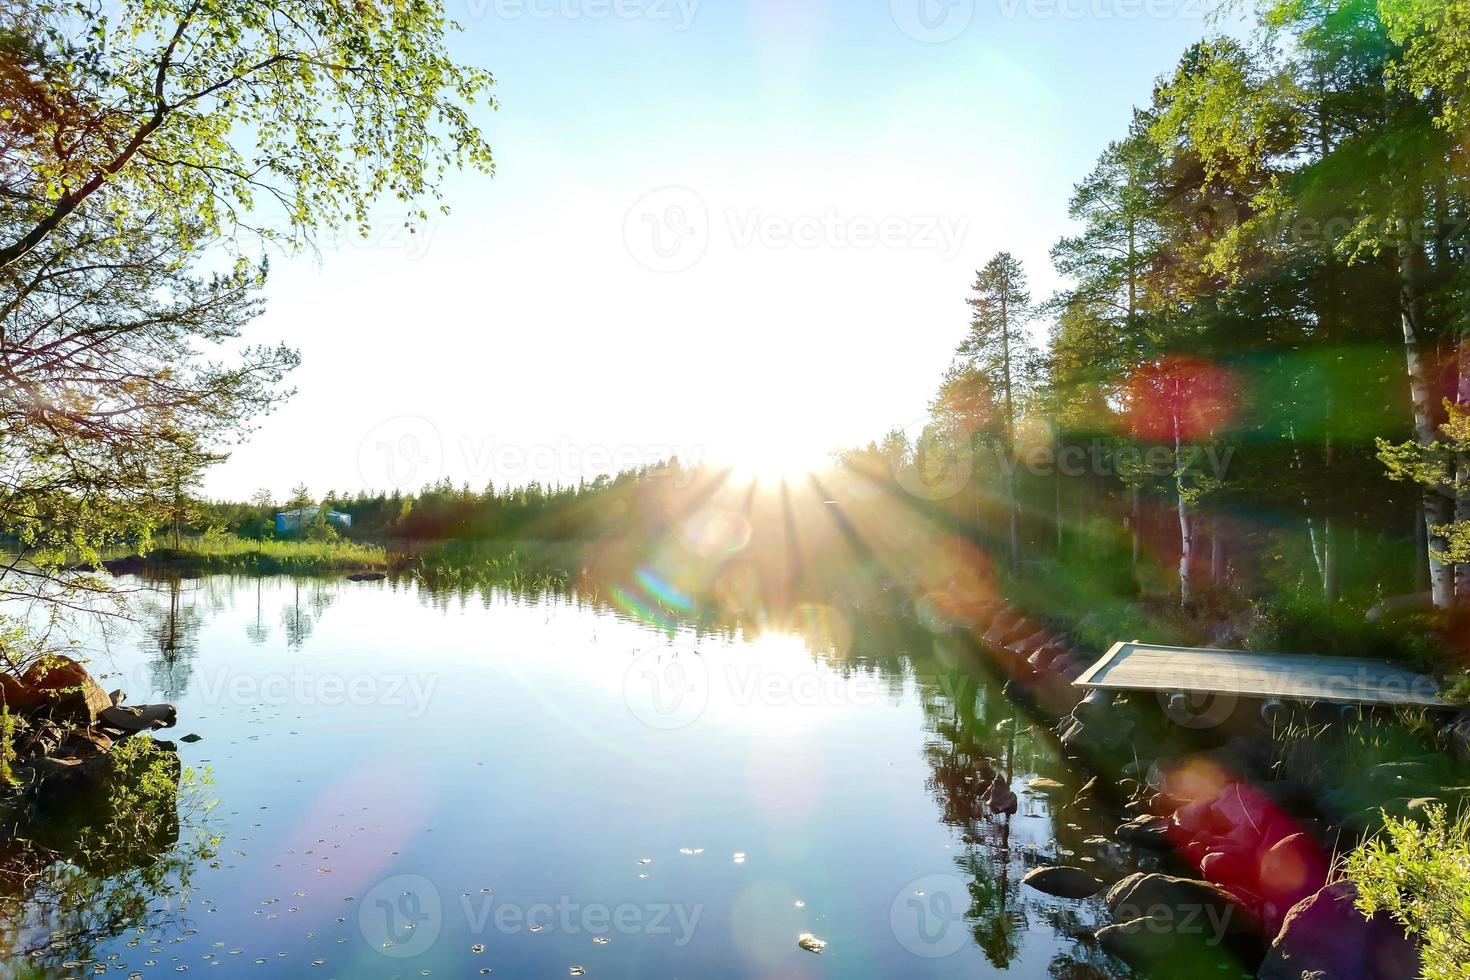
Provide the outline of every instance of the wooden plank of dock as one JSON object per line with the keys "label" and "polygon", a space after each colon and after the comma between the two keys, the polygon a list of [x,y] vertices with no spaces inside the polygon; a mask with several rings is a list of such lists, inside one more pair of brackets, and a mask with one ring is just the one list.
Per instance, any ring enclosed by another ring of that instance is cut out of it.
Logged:
{"label": "wooden plank of dock", "polygon": [[1105,656],[1076,679],[1075,686],[1088,689],[1178,692],[1330,703],[1447,708],[1452,706],[1438,695],[1439,686],[1432,678],[1376,660],[1154,645],[1134,642],[1117,642]]}

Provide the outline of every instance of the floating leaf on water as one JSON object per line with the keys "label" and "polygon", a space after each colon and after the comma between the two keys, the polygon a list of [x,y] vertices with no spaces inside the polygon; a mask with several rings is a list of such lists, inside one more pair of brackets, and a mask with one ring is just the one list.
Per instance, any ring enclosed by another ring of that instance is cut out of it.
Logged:
{"label": "floating leaf on water", "polygon": [[485,946],[482,944],[475,944],[471,946],[471,952],[477,954],[482,954],[485,950]]}
{"label": "floating leaf on water", "polygon": [[610,943],[610,939],[605,936],[594,936],[592,941],[596,944],[605,945]]}
{"label": "floating leaf on water", "polygon": [[574,965],[570,967],[570,976],[581,976],[585,975],[585,968],[579,965]]}
{"label": "floating leaf on water", "polygon": [[825,948],[827,944],[826,941],[820,939],[809,933],[803,933],[798,938],[798,945],[802,949],[815,954],[820,954]]}
{"label": "floating leaf on water", "polygon": [[805,901],[800,899],[794,901],[794,906],[799,909],[807,907]]}

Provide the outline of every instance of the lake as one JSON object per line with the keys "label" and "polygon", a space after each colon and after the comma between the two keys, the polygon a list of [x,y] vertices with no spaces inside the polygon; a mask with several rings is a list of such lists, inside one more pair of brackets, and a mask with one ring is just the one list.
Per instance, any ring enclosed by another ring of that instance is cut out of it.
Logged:
{"label": "lake", "polygon": [[[152,869],[68,870],[64,880],[14,887],[6,928],[13,974],[154,976],[204,970],[209,976],[440,977],[960,977],[1093,978],[1125,975],[1090,938],[1107,920],[1100,899],[1063,902],[1019,884],[1027,868],[1054,862],[1084,865],[1108,881],[1148,861],[1100,838],[1119,822],[1101,803],[1071,801],[1086,777],[1059,762],[1051,735],[1011,705],[971,650],[915,624],[810,607],[793,633],[738,626],[701,633],[606,603],[550,594],[435,594],[418,583],[221,576],[153,584],[138,600],[139,619],[86,649],[103,687],[126,689],[130,702],[175,701],[180,724],[167,732],[184,764],[208,777],[179,794],[178,846]],[[987,755],[1021,795],[1015,816],[989,814],[976,773]],[[143,923],[117,921],[119,892],[147,907]],[[1064,784],[1047,794],[1022,789],[1037,774]],[[827,944],[815,953],[797,943],[805,933]]]}

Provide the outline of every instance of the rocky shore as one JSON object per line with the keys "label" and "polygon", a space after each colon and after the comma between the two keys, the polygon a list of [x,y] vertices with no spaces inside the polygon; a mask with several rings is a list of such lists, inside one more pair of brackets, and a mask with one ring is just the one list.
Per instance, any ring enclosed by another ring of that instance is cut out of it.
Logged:
{"label": "rocky shore", "polygon": [[98,782],[105,771],[108,752],[136,734],[172,727],[176,722],[176,710],[171,704],[125,705],[126,695],[120,689],[107,694],[83,665],[71,658],[51,653],[18,675],[0,672],[0,696],[13,725],[7,750],[15,790],[23,796],[47,795]]}
{"label": "rocky shore", "polygon": [[1356,816],[1379,807],[1409,811],[1434,799],[1442,789],[1435,777],[1460,771],[1453,758],[1464,750],[1470,716],[1462,715],[1444,730],[1433,758],[1380,763],[1362,774],[1360,785],[1322,794],[1283,766],[1281,744],[1254,710],[1242,711],[1198,731],[1180,730],[1153,696],[1082,694],[1072,684],[1103,652],[1078,645],[1069,631],[1039,622],[1009,604],[995,600],[952,616],[955,629],[980,640],[977,651],[1007,678],[1008,693],[1057,732],[1064,754],[1095,777],[1091,784],[1130,817],[1113,832],[1114,841],[1155,854],[1178,874],[1138,873],[1107,883],[1084,868],[1052,865],[1031,870],[1025,884],[1059,898],[1081,900],[1102,893],[1112,923],[1098,930],[1094,939],[1106,950],[1144,971],[1173,977],[1196,961],[1202,945],[1226,947],[1262,980],[1397,980],[1419,974],[1418,950],[1399,925],[1382,914],[1368,920],[1354,906],[1355,886],[1334,876],[1335,861],[1363,833]]}

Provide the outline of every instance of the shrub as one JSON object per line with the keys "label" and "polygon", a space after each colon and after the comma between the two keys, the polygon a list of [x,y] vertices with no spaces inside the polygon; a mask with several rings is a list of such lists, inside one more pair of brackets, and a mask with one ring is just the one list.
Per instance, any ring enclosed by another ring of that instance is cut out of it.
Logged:
{"label": "shrub", "polygon": [[1421,942],[1425,980],[1461,980],[1470,975],[1470,819],[1463,814],[1452,822],[1444,805],[1432,805],[1425,810],[1425,823],[1385,815],[1383,831],[1347,856],[1344,873],[1359,889],[1359,907],[1366,915],[1385,910]]}

